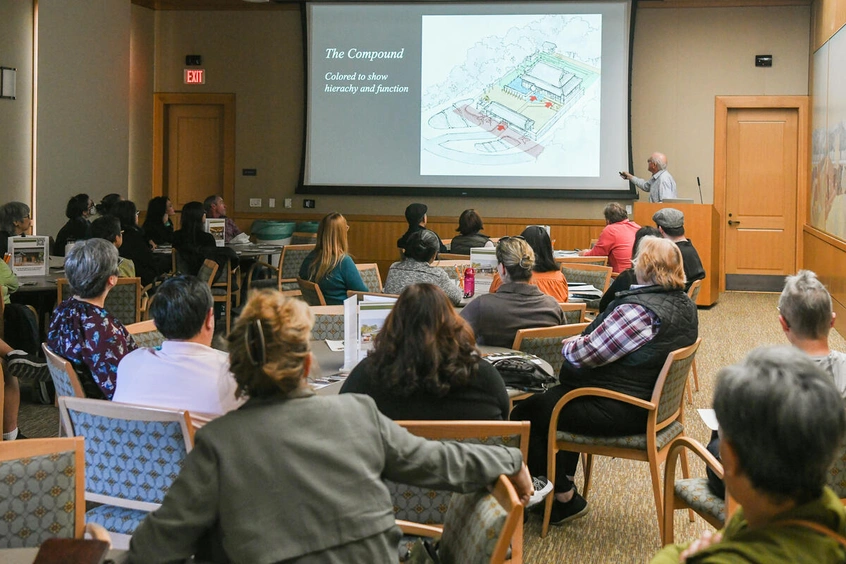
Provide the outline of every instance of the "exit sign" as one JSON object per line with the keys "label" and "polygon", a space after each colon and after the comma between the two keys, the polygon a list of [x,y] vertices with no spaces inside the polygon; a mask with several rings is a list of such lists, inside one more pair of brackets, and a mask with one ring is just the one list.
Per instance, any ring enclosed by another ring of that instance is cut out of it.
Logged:
{"label": "exit sign", "polygon": [[205,84],[205,69],[184,69],[184,84]]}

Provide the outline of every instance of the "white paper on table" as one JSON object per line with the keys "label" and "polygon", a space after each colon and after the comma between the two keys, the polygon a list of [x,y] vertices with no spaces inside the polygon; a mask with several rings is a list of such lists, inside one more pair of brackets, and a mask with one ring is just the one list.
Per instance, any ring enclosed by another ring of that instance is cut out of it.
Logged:
{"label": "white paper on table", "polygon": [[380,303],[395,303],[397,300],[397,298],[385,296],[377,296],[365,294],[363,297],[363,302]]}
{"label": "white paper on table", "polygon": [[717,430],[719,425],[716,417],[714,409],[697,409],[698,412],[701,418],[708,428],[713,431]]}
{"label": "white paper on table", "polygon": [[356,296],[352,296],[343,301],[344,309],[344,363],[341,370],[348,372],[352,370],[358,362],[358,345],[357,341],[358,335],[358,318],[357,314],[358,306]]}
{"label": "white paper on table", "polygon": [[327,339],[326,342],[327,345],[332,352],[341,352],[345,350],[344,340],[331,340]]}

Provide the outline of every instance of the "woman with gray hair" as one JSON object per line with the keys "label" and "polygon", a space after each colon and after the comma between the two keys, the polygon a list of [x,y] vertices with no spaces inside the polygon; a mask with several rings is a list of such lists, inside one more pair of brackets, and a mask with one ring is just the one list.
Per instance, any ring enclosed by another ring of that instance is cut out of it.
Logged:
{"label": "woman with gray hair", "polygon": [[531,247],[522,236],[500,238],[496,248],[497,270],[502,282],[496,293],[482,295],[473,300],[462,310],[461,315],[473,328],[477,344],[492,346],[511,347],[518,330],[526,328],[548,327],[566,323],[564,315],[556,299],[543,293],[538,287],[529,283],[535,263],[535,255]]}
{"label": "woman with gray hair", "polygon": [[0,256],[5,254],[8,250],[8,238],[25,234],[30,228],[32,224],[31,217],[31,212],[29,206],[21,202],[14,201],[6,204],[0,207]]}
{"label": "woman with gray hair", "polygon": [[118,252],[114,245],[103,239],[87,239],[76,244],[65,259],[65,270],[73,295],[61,303],[54,312],[47,334],[47,345],[52,351],[70,361],[78,372],[87,397],[111,399],[114,393],[118,362],[127,354],[137,348],[133,338],[121,322],[110,315],[104,308],[105,299],[111,289],[116,285],[118,277]]}
{"label": "woman with gray hair", "polygon": [[459,305],[463,295],[461,290],[449,277],[443,269],[432,267],[430,263],[434,261],[440,247],[440,239],[433,231],[426,229],[415,232],[407,239],[405,250],[405,257],[403,261],[393,263],[389,270],[384,287],[384,293],[399,294],[408,286],[420,283],[426,283],[438,286],[446,293],[453,305]]}

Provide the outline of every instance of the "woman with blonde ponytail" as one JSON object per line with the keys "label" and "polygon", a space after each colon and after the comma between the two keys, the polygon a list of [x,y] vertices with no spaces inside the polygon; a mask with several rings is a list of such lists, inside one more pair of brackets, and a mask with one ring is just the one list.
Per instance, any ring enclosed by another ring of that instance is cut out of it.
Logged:
{"label": "woman with blonde ponytail", "polygon": [[496,249],[497,263],[497,272],[503,283],[496,293],[483,295],[470,302],[462,311],[461,316],[473,327],[477,344],[492,346],[511,347],[518,329],[555,326],[565,323],[564,315],[556,299],[541,292],[538,287],[529,284],[535,262],[535,256],[532,249],[522,236],[501,238]]}

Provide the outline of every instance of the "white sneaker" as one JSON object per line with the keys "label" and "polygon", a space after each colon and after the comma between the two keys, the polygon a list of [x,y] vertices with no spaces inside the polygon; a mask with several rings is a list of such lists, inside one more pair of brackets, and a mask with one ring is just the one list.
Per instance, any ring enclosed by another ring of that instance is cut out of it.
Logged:
{"label": "white sneaker", "polygon": [[551,493],[554,487],[553,483],[544,476],[533,477],[534,494],[531,497],[526,507],[527,509],[543,501],[548,494]]}

